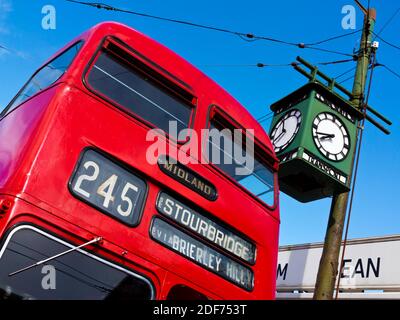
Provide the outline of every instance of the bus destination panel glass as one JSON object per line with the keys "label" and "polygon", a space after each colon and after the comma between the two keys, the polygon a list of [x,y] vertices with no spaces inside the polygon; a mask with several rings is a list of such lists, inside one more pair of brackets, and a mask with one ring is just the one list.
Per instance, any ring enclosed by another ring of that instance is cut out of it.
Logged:
{"label": "bus destination panel glass", "polygon": [[150,232],[152,238],[163,245],[194,262],[206,269],[248,291],[252,291],[254,284],[254,276],[252,270],[222,254],[174,227],[160,218],[154,218],[153,221]]}
{"label": "bus destination panel glass", "polygon": [[209,241],[221,248],[231,253],[249,263],[254,264],[255,262],[256,249],[254,245],[242,237],[231,231],[227,228],[216,222],[208,218],[182,203],[164,192],[161,192],[158,197],[156,205],[158,212],[175,221],[188,230],[195,233],[204,239]]}

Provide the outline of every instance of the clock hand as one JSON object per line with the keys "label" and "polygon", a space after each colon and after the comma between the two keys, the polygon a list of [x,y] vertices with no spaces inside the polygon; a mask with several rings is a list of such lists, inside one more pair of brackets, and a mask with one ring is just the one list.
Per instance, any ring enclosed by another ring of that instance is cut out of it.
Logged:
{"label": "clock hand", "polygon": [[286,131],[284,128],[282,131],[274,141],[274,142],[278,142],[283,136],[286,132]]}
{"label": "clock hand", "polygon": [[281,132],[275,140],[274,138],[274,142],[278,142],[281,138],[286,132],[285,125],[285,121],[283,121],[282,124],[282,130]]}
{"label": "clock hand", "polygon": [[317,134],[322,135],[324,136],[322,137],[320,138],[323,139],[334,138],[335,136],[335,134],[330,134],[321,132],[317,132]]}

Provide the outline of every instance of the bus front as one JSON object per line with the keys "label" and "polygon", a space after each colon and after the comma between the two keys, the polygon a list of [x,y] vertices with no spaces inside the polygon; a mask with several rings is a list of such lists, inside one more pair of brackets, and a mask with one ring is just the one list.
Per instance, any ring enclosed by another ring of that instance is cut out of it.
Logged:
{"label": "bus front", "polygon": [[0,116],[0,299],[273,299],[275,295],[276,263],[278,244],[279,218],[277,175],[278,163],[269,140],[262,128],[242,106],[220,87],[176,54],[144,35],[118,23],[103,23],[91,29],[62,49],[35,73]]}

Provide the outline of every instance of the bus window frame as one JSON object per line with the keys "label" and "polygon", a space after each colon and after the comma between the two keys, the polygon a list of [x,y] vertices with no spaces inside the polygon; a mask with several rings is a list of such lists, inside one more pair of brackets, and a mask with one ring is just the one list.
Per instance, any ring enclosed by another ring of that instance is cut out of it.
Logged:
{"label": "bus window frame", "polygon": [[[68,73],[69,69],[76,59],[84,46],[85,42],[83,39],[79,39],[72,44],[66,48],[52,59],[44,63],[40,68],[36,70],[33,74],[25,83],[22,87],[10,102],[0,114],[0,120],[7,115],[17,109],[24,104],[29,101],[36,97],[40,94],[56,86],[62,82],[64,77]],[[35,76],[47,66],[57,59],[70,49],[78,44],[81,43],[80,47],[74,58],[68,66],[64,72],[58,79],[48,86],[37,92],[19,104],[9,112],[10,108],[23,91]]]}
{"label": "bus window frame", "polygon": [[[185,102],[191,109],[191,113],[188,125],[186,129],[191,129],[190,132],[193,130],[198,106],[198,98],[194,93],[191,87],[156,63],[148,58],[119,38],[112,35],[106,35],[103,39],[90,59],[83,72],[82,77],[82,82],[85,88],[91,93],[106,103],[127,115],[131,119],[138,121],[142,124],[151,129],[157,129],[162,131],[168,141],[181,145],[188,143],[191,139],[190,135],[184,140],[179,140],[173,137],[167,132],[153,124],[127,108],[117,102],[91,87],[88,80],[88,77],[96,62],[102,50],[107,50],[106,45],[109,41],[124,51],[134,59],[138,60],[149,68],[154,72],[171,82],[194,97],[194,101],[190,102],[186,101]],[[173,93],[174,90],[170,88],[165,88]],[[176,94],[177,97],[180,94]],[[122,61],[125,61],[121,58]]]}
{"label": "bus window frame", "polygon": [[[255,157],[260,154],[256,150],[258,149],[267,155],[270,160],[270,162],[263,158],[256,159],[270,169],[274,177],[274,194],[273,198],[274,200],[272,205],[270,205],[259,198],[249,190],[240,184],[216,165],[209,161],[210,168],[211,168],[218,173],[228,180],[247,194],[250,198],[255,200],[259,203],[266,207],[269,211],[273,211],[277,209],[279,201],[278,182],[278,162],[274,159],[273,154],[264,144],[259,141],[256,136],[252,136],[246,135],[247,138],[252,138],[255,146]],[[210,129],[211,125],[211,121],[217,116],[221,117],[225,121],[234,128],[240,129],[245,132],[247,130],[243,126],[226,112],[222,108],[215,104],[211,104],[208,109],[207,117],[206,121],[207,121],[206,129]],[[203,149],[202,150],[202,156],[204,156]]]}
{"label": "bus window frame", "polygon": [[[31,222],[19,222],[6,230],[3,235],[0,239],[0,260],[4,253],[10,240],[14,233],[22,229],[28,229],[38,233],[69,248],[75,248],[77,244],[75,244],[69,240],[67,240],[65,236],[62,236],[49,229]],[[96,252],[82,249],[77,249],[76,251],[93,259],[97,261],[105,264],[122,272],[124,272],[132,276],[140,279],[148,284],[150,288],[151,294],[151,298],[148,300],[155,300],[157,296],[156,288],[152,280],[141,272],[130,268],[125,265],[104,257],[103,255],[99,254],[98,249]],[[67,232],[66,230],[62,230],[63,234]],[[78,236],[74,235],[74,239]]]}

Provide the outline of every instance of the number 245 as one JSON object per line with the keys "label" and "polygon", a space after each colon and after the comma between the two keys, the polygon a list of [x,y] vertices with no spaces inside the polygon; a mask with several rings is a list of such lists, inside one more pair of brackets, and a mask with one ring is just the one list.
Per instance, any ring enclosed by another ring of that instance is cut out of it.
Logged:
{"label": "number 245", "polygon": [[[98,187],[97,192],[100,196],[104,197],[103,205],[105,208],[109,208],[109,204],[115,200],[113,193],[118,177],[117,175],[113,174],[105,181]],[[90,199],[90,193],[82,189],[81,185],[83,181],[94,181],[98,178],[100,171],[98,164],[93,161],[87,161],[84,165],[85,170],[91,167],[95,170],[92,175],[88,175],[84,174],[78,177],[73,189],[80,194]],[[133,208],[133,203],[131,198],[129,198],[127,194],[130,189],[138,193],[139,192],[138,187],[128,182],[124,186],[121,196],[121,200],[127,203],[127,207],[124,211],[121,204],[117,206],[117,211],[121,216],[125,217],[129,216]]]}

